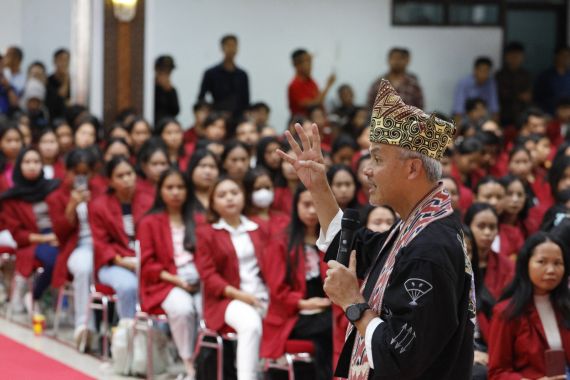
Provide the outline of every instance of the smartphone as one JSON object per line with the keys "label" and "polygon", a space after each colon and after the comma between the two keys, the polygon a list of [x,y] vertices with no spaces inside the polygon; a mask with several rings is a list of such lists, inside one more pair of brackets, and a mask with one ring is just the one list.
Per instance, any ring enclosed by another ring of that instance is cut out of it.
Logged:
{"label": "smartphone", "polygon": [[87,176],[83,175],[76,175],[74,179],[74,189],[79,190],[87,190],[88,186],[88,181]]}

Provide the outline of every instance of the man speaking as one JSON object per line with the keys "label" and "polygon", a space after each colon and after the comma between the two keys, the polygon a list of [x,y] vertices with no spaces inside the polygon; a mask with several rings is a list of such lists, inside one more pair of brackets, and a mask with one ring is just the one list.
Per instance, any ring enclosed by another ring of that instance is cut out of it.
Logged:
{"label": "man speaking", "polygon": [[[442,169],[439,161],[455,132],[454,125],[404,103],[389,83],[384,80],[380,86],[373,110],[370,128],[370,153],[373,161],[365,170],[370,186],[370,202],[375,205],[388,205],[398,212],[402,219],[385,233],[376,233],[362,228],[356,231],[353,251],[348,268],[334,260],[330,261],[324,288],[331,301],[343,308],[350,323],[335,375],[353,380],[380,379],[422,379],[453,380],[470,379],[473,360],[473,334],[475,319],[475,305],[472,269],[466,252],[460,225],[453,215],[449,195],[439,181]],[[313,125],[310,137],[297,124],[296,129],[302,145],[297,144],[290,133],[286,133],[295,156],[279,152],[282,157],[293,165],[300,179],[312,195],[322,230],[317,245],[330,259],[336,256],[342,213],[327,182],[317,126]],[[357,278],[364,280],[361,288]]]}

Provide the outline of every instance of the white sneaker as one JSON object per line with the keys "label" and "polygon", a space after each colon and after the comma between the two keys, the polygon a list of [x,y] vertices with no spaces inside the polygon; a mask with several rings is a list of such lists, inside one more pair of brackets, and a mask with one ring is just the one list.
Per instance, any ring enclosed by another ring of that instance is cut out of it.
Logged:
{"label": "white sneaker", "polygon": [[34,302],[33,297],[31,292],[27,292],[24,297],[24,304],[26,311],[29,315],[40,314],[42,314],[40,306],[38,301]]}

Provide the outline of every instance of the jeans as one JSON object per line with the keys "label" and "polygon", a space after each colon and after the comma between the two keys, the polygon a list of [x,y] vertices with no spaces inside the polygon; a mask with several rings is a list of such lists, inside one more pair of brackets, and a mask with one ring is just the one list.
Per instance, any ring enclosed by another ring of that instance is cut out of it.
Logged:
{"label": "jeans", "polygon": [[125,318],[134,318],[136,307],[138,287],[136,275],[131,271],[125,268],[115,265],[107,265],[100,268],[98,273],[98,277],[101,283],[109,286],[113,288],[118,299],[117,308],[117,312],[120,319]]}
{"label": "jeans", "polygon": [[[89,289],[93,267],[93,245],[89,243],[82,243],[80,242],[68,259],[67,266],[69,271],[73,276],[74,304],[75,324],[75,328],[85,325],[87,320],[87,307],[89,296]],[[91,324],[88,328],[94,331],[94,319],[90,318]]]}

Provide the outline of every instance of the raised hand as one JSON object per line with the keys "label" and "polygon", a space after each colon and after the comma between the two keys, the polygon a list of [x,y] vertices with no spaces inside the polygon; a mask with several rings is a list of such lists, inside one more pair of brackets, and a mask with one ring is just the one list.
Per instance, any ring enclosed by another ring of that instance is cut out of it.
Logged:
{"label": "raised hand", "polygon": [[302,149],[294,139],[290,132],[286,130],[285,135],[295,155],[295,157],[278,149],[277,152],[281,157],[293,166],[299,179],[309,191],[317,190],[320,188],[324,188],[328,187],[326,176],[326,170],[321,149],[321,143],[318,128],[316,124],[311,124],[312,134],[310,139],[298,122],[294,127],[301,140]]}

